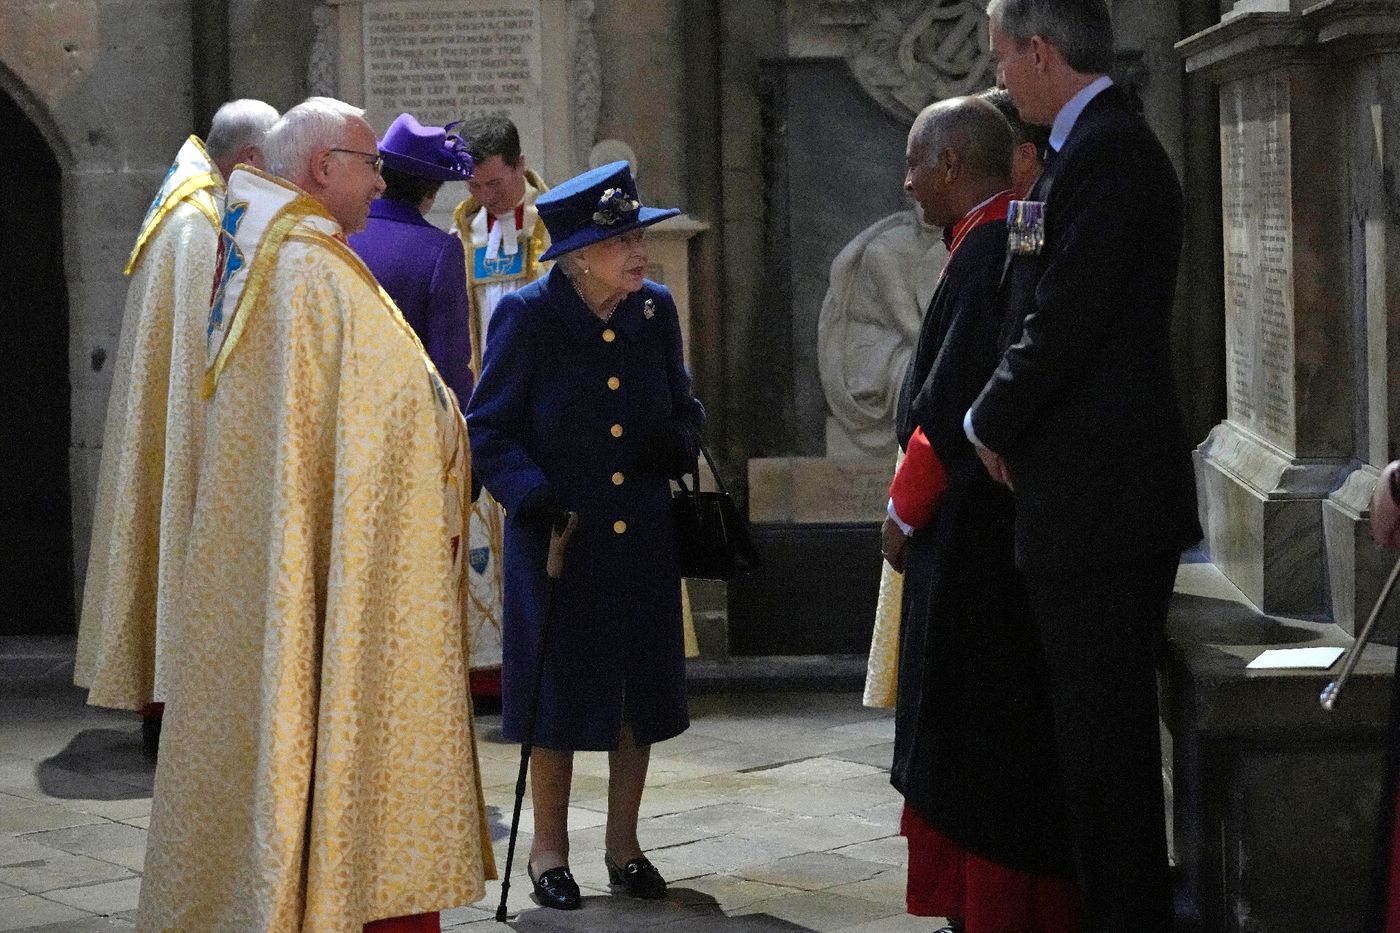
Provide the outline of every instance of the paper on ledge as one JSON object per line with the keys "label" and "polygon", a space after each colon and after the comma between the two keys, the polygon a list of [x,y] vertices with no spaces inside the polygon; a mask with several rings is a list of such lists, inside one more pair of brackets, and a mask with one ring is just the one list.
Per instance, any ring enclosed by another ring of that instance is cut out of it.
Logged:
{"label": "paper on ledge", "polygon": [[1332,666],[1345,650],[1339,647],[1311,647],[1309,648],[1267,649],[1247,665],[1247,669],[1315,669],[1324,670]]}

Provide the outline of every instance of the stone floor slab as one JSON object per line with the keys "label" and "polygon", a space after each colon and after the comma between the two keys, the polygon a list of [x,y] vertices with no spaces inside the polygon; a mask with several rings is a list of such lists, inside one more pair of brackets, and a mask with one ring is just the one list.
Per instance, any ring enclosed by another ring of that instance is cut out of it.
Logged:
{"label": "stone floor slab", "polygon": [[733,873],[748,879],[803,890],[816,891],[865,880],[885,870],[888,866],[830,853],[807,853],[779,859],[769,863],[745,868]]}
{"label": "stone floor slab", "polygon": [[794,782],[802,784],[825,785],[846,782],[855,778],[874,776],[881,778],[887,783],[887,778],[882,770],[873,766],[852,762],[834,757],[818,756],[790,763],[762,772],[767,778],[780,782]]}
{"label": "stone floor slab", "polygon": [[29,895],[6,900],[0,914],[0,931],[15,931],[79,921],[93,915],[39,896]]}
{"label": "stone floor slab", "polygon": [[893,742],[884,742],[878,744],[847,749],[832,753],[832,757],[871,765],[879,768],[888,773],[893,759]]}
{"label": "stone floor slab", "polygon": [[133,845],[144,844],[146,836],[144,829],[124,824],[103,821],[97,824],[26,834],[28,840],[54,849],[79,855],[90,855],[94,853],[128,848]]}
{"label": "stone floor slab", "polygon": [[[856,692],[825,694],[706,695],[694,698],[690,731],[656,747],[639,829],[641,843],[671,886],[664,902],[635,901],[611,890],[602,860],[608,760],[605,753],[578,753],[570,812],[573,869],[587,900],[583,911],[561,912],[536,907],[525,872],[534,820],[527,798],[512,877],[510,929],[546,933],[589,930],[616,933],[799,933],[826,930],[897,933],[937,929],[929,920],[903,917],[904,840],[896,835],[902,800],[888,785],[890,712],[864,709]],[[64,683],[51,684],[44,695],[16,695],[0,687],[0,821],[0,885],[0,930],[93,933],[131,930],[149,819],[154,765],[141,749],[139,724],[132,715],[84,708],[81,693]],[[498,715],[478,717],[479,756],[497,865],[503,868],[520,748],[500,739]],[[502,883],[489,882],[484,900],[443,912],[445,930],[492,930]]]}
{"label": "stone floor slab", "polygon": [[844,930],[858,924],[867,923],[902,913],[902,907],[876,903],[859,898],[823,891],[814,893],[792,894],[772,900],[760,902],[746,909],[750,913],[761,914],[796,924],[799,928],[818,932]]}
{"label": "stone floor slab", "polygon": [[747,866],[763,865],[788,856],[800,854],[807,851],[802,844],[793,839],[781,838],[752,839],[739,834],[723,834],[687,844],[652,852],[690,864],[704,866],[715,872],[735,872]]}
{"label": "stone floor slab", "polygon": [[17,933],[128,933],[136,928],[134,920],[121,917],[87,917],[85,919],[25,928]]}
{"label": "stone floor slab", "polygon": [[783,838],[801,846],[804,851],[829,851],[890,836],[897,830],[897,826],[843,814],[836,814],[824,817],[800,816],[742,830],[744,835],[758,839]]}
{"label": "stone floor slab", "polygon": [[858,859],[903,867],[907,865],[908,853],[907,841],[902,835],[894,834],[885,837],[836,849],[835,853]]}
{"label": "stone floor slab", "polygon": [[0,866],[0,883],[20,888],[32,894],[42,894],[50,891],[96,883],[118,880],[132,876],[132,872],[118,865],[85,856],[68,854],[50,850],[52,854],[49,858],[23,861]]}
{"label": "stone floor slab", "polygon": [[52,891],[45,894],[49,899],[82,910],[98,914],[110,914],[137,909],[140,884],[140,878],[134,877],[118,881]]}

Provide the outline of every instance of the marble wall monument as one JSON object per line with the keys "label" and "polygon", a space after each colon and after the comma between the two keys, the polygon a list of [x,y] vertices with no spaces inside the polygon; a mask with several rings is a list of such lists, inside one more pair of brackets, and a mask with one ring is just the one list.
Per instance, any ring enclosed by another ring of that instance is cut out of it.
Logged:
{"label": "marble wall monument", "polygon": [[595,138],[601,99],[601,69],[593,26],[593,0],[325,0],[315,14],[319,29],[307,69],[312,92],[328,94],[365,107],[372,126],[381,131],[401,111],[413,112],[421,121],[443,123],[481,114],[504,114],[517,125],[528,161],[548,180],[559,181],[585,169]]}
{"label": "marble wall monument", "polygon": [[1198,476],[1210,558],[1263,612],[1333,618],[1349,630],[1377,592],[1382,561],[1364,534],[1365,507],[1379,467],[1395,454],[1396,386],[1387,368],[1398,289],[1386,270],[1395,261],[1396,219],[1382,195],[1396,166],[1391,127],[1396,62],[1385,49],[1400,23],[1394,3],[1341,0],[1295,4],[1250,2],[1183,44],[1188,70],[1206,73],[1219,85],[1226,330],[1227,416],[1198,450]]}
{"label": "marble wall monument", "polygon": [[[1396,555],[1380,553],[1369,540],[1367,504],[1381,465],[1397,455],[1397,373],[1392,364],[1400,331],[1400,289],[1395,282],[1400,232],[1396,179],[1400,171],[1400,3],[1395,0],[1240,0],[1215,24],[1179,44],[1188,71],[1207,76],[1218,88],[1227,395],[1227,415],[1197,451],[1197,474],[1210,563],[1183,565],[1168,626],[1169,646],[1163,677],[1163,719],[1171,733],[1178,930],[1287,933],[1324,929],[1359,933],[1365,926],[1378,819],[1383,807],[1382,763],[1394,732],[1389,712],[1394,652],[1378,647],[1364,653],[1343,703],[1330,714],[1319,709],[1318,692],[1337,673],[1247,667],[1265,648],[1349,644]],[[1400,607],[1392,605],[1378,642],[1395,644]]]}

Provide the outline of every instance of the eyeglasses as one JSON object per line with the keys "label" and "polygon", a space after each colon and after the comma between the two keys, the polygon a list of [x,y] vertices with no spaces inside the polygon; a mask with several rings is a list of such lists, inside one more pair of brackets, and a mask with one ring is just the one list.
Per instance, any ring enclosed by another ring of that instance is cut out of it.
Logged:
{"label": "eyeglasses", "polygon": [[371,165],[373,169],[376,173],[380,173],[384,162],[383,157],[377,153],[369,153],[351,149],[341,148],[332,148],[328,151],[334,152],[351,154],[360,156],[368,160],[367,164]]}

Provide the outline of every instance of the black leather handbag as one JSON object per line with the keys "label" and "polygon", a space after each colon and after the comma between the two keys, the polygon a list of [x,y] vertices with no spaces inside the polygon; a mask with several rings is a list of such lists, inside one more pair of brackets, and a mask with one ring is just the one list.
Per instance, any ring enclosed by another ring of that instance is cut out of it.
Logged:
{"label": "black leather handbag", "polygon": [[684,476],[679,479],[679,489],[673,490],[672,510],[677,536],[681,577],[727,581],[752,569],[758,564],[747,523],[725,488],[721,477],[707,448],[701,443],[700,449],[714,477],[717,491],[701,492],[698,465],[691,472],[695,485],[688,485]]}

